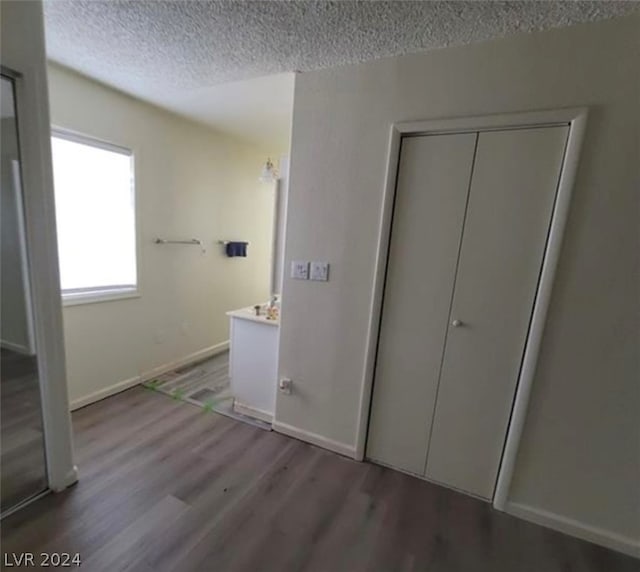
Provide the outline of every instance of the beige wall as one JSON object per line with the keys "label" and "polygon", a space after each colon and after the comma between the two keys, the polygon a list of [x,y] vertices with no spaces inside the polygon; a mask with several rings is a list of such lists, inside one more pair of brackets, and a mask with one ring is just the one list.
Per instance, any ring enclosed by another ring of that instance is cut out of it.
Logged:
{"label": "beige wall", "polygon": [[640,535],[640,426],[638,206],[639,155],[638,151],[640,18],[636,15],[624,19],[534,34],[298,75],[296,81],[285,264],[294,259],[331,261],[331,281],[326,284],[284,280],[279,374],[294,379],[293,395],[278,394],[276,419],[313,438],[330,440],[344,451],[354,448],[362,389],[375,260],[390,125],[394,122],[587,105],[590,110],[589,122],[513,487],[510,499],[535,511],[549,511],[551,517],[628,542],[636,541]]}
{"label": "beige wall", "polygon": [[[64,319],[69,388],[72,404],[91,396],[98,396],[116,384],[226,341],[229,337],[226,311],[268,299],[272,240],[273,188],[257,182],[267,152],[136,100],[55,65],[49,65],[49,79],[52,122],[54,126],[69,129],[133,149],[135,157],[139,252],[138,268],[141,293],[140,298],[64,307]],[[224,257],[218,239],[249,240],[249,256],[245,259],[231,259]],[[196,246],[158,246],[151,242],[156,235],[166,238],[199,238],[205,241],[207,252],[203,256]]]}

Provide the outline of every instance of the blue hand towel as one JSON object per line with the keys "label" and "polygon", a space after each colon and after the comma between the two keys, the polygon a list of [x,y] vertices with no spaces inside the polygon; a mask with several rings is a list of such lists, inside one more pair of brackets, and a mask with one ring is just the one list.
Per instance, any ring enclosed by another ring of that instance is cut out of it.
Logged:
{"label": "blue hand towel", "polygon": [[226,244],[225,250],[228,257],[247,257],[247,248],[248,242],[243,242],[231,241]]}

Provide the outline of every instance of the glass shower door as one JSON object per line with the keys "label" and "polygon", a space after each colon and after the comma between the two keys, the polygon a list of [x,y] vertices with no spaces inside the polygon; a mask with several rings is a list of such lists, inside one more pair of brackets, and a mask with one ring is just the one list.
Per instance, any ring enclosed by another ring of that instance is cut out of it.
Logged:
{"label": "glass shower door", "polygon": [[1,110],[0,143],[1,164],[0,195],[0,404],[0,511],[2,515],[47,489],[47,480],[41,398],[33,320],[28,259],[28,247],[26,235],[21,180],[18,123],[14,79],[3,73],[1,77],[0,106]]}

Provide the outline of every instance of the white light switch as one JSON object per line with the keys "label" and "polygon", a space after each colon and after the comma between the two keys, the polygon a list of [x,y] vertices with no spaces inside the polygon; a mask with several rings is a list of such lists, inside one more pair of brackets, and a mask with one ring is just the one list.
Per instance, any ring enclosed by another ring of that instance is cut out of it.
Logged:
{"label": "white light switch", "polygon": [[303,280],[309,280],[309,262],[305,261],[292,261],[291,266],[291,278]]}
{"label": "white light switch", "polygon": [[315,261],[311,263],[310,279],[316,281],[328,281],[329,267],[329,263],[325,262],[319,262]]}

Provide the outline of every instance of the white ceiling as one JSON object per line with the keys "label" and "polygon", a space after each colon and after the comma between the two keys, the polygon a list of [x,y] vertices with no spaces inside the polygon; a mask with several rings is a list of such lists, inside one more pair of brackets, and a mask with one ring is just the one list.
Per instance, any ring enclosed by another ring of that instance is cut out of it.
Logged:
{"label": "white ceiling", "polygon": [[48,55],[52,60],[140,98],[262,144],[280,146],[288,140],[293,81],[291,72],[312,70],[412,52],[491,39],[513,33],[533,31],[624,15],[639,6],[634,2],[546,1],[542,2],[422,1],[253,1],[235,0],[213,1],[177,0],[44,0]]}
{"label": "white ceiling", "polygon": [[295,73],[282,73],[261,77],[198,88],[179,90],[164,93],[162,99],[155,102],[169,109],[242,138],[248,139],[261,146],[270,152],[283,153],[287,151],[290,135]]}

